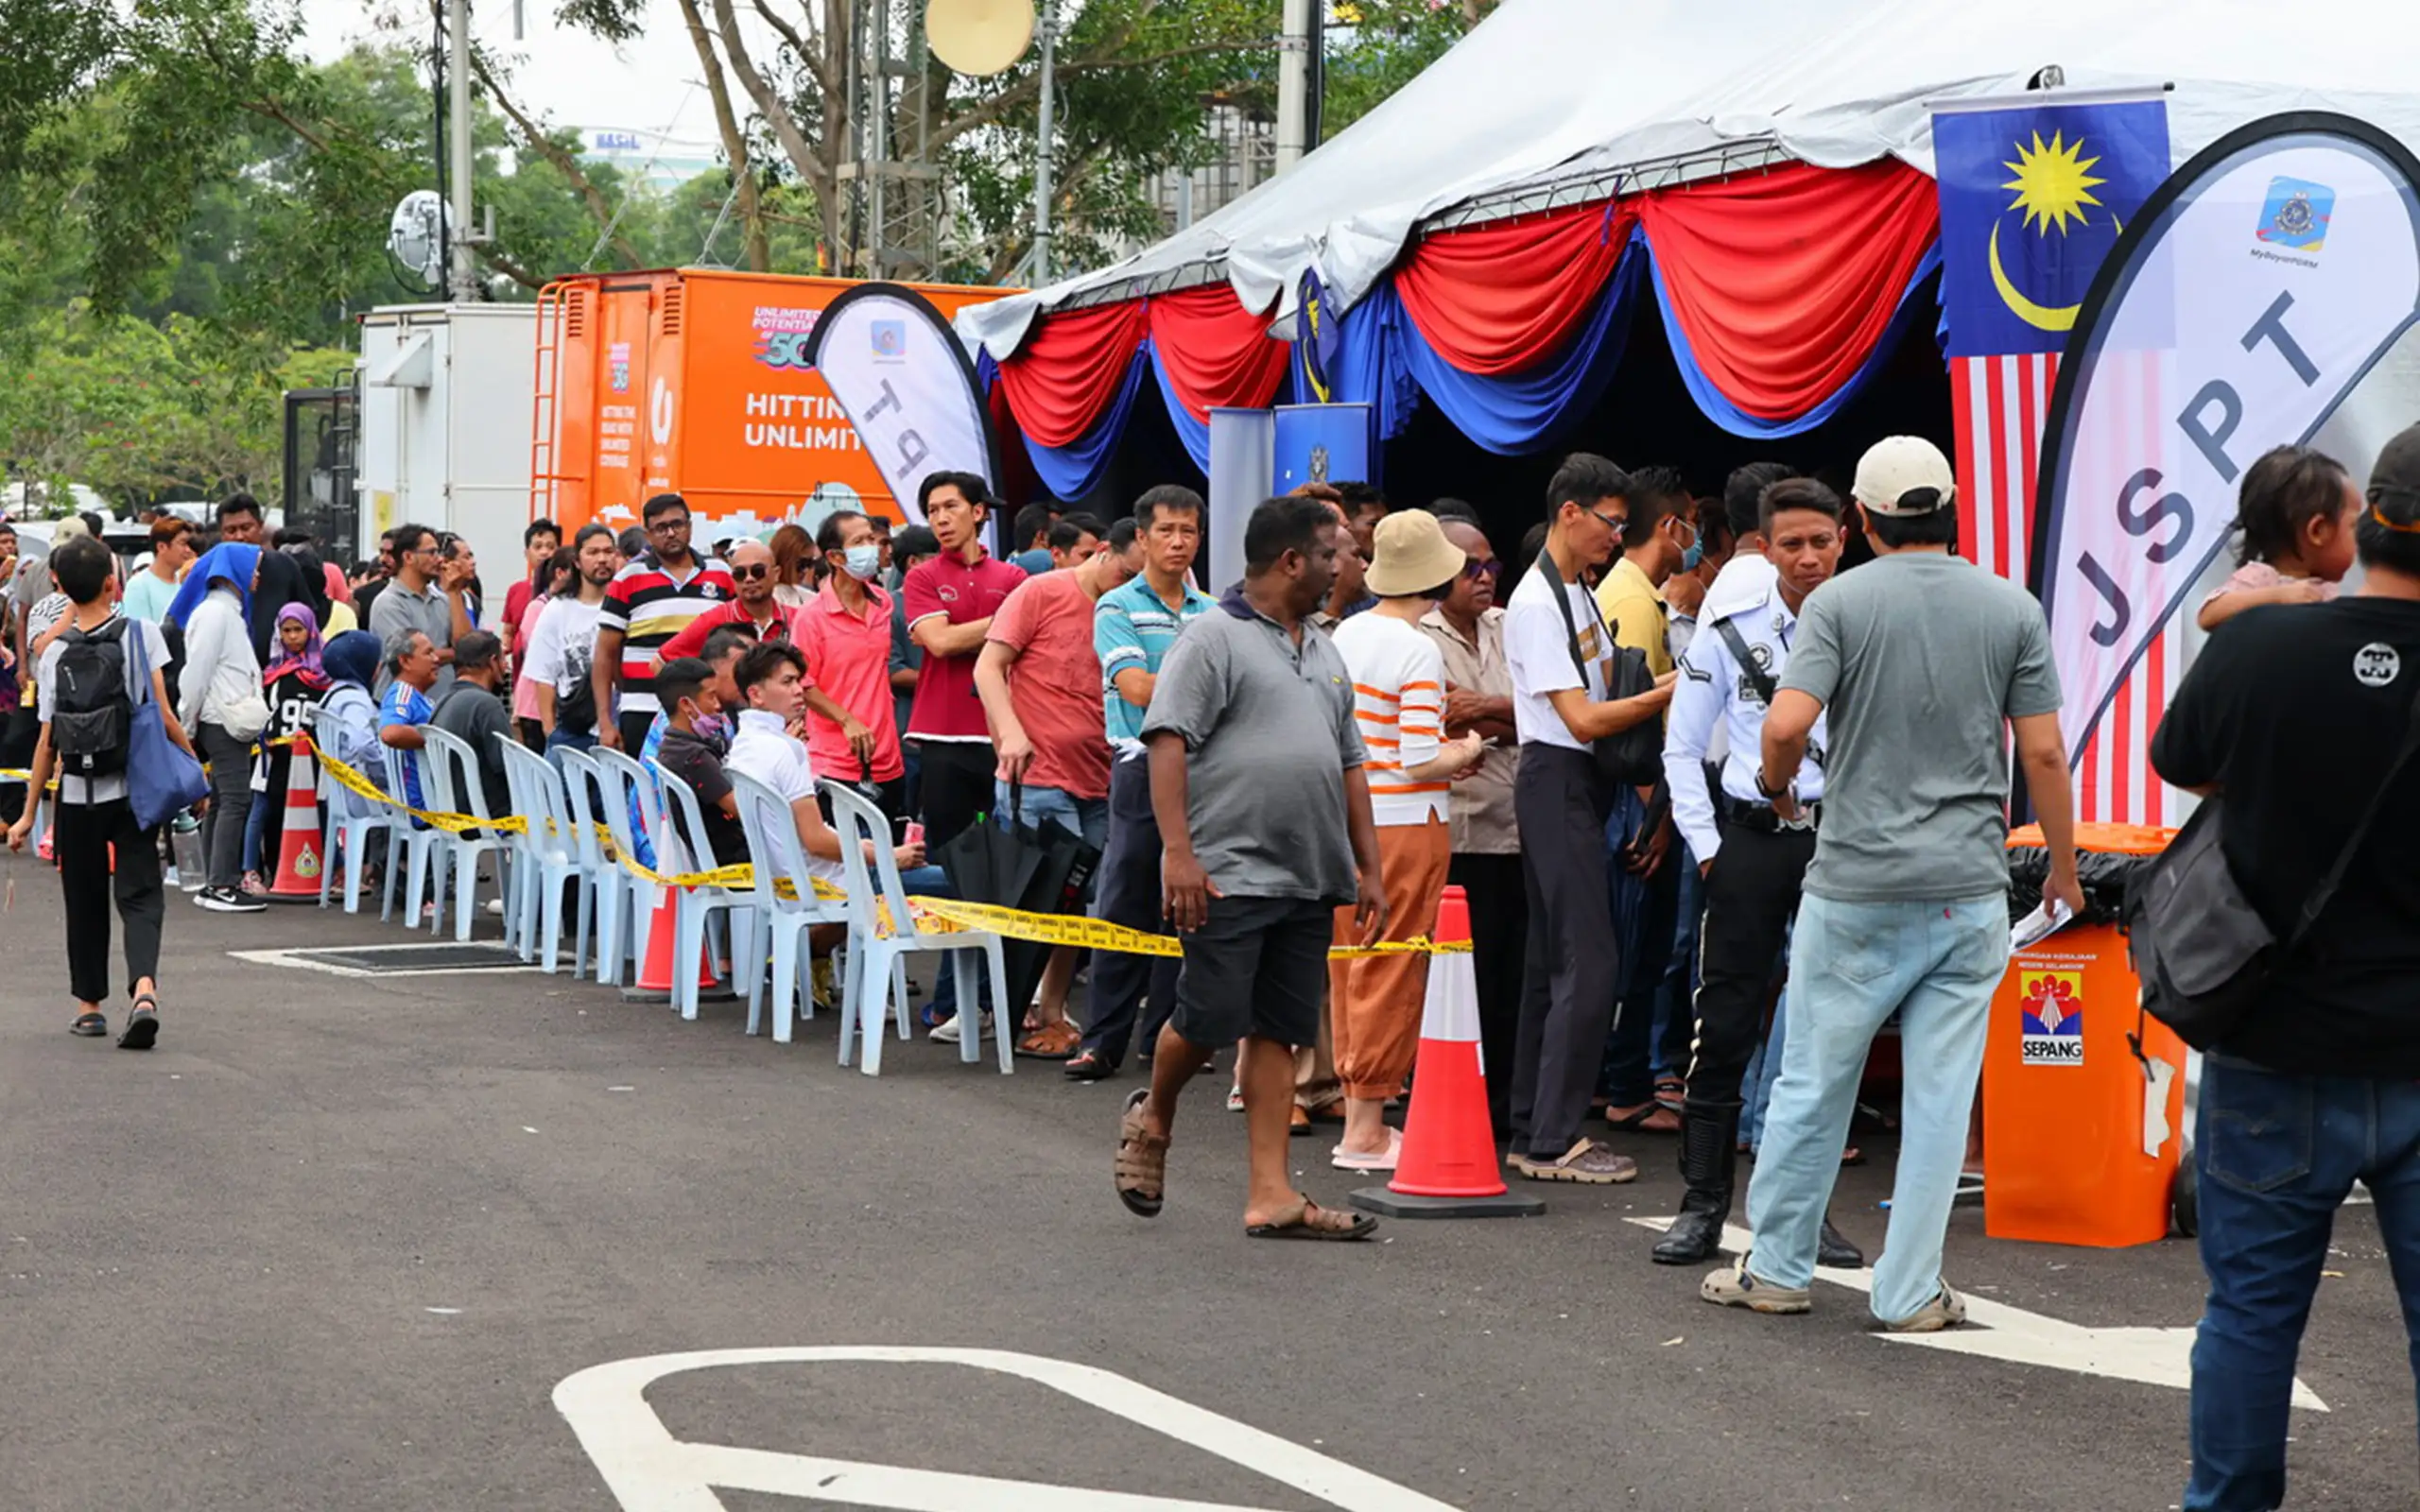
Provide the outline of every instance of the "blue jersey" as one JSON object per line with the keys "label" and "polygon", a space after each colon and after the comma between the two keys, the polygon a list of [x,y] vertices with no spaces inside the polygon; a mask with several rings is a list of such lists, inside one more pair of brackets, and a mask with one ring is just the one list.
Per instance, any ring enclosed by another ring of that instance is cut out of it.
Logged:
{"label": "blue jersey", "polygon": [[[389,684],[380,701],[378,722],[381,727],[399,725],[418,726],[429,723],[435,709],[425,693],[397,679]],[[406,801],[410,807],[425,809],[420,776],[421,751],[400,751],[405,777]]]}
{"label": "blue jersey", "polygon": [[1184,580],[1182,607],[1172,611],[1145,576],[1139,576],[1101,596],[1095,609],[1095,649],[1102,669],[1106,736],[1113,746],[1125,747],[1140,743],[1145,710],[1128,701],[1115,687],[1115,679],[1123,670],[1139,669],[1156,676],[1165,658],[1187,622],[1213,607],[1215,601]]}

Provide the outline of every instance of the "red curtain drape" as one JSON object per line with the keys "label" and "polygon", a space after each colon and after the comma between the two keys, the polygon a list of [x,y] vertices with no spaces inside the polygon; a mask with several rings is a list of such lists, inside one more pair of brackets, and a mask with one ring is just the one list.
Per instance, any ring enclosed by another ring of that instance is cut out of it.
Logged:
{"label": "red curtain drape", "polygon": [[1763,419],[1794,419],[1833,394],[1866,362],[1884,335],[1919,263],[1938,237],[1937,194],[1932,179],[1894,159],[1846,169],[1794,165],[1747,178],[1656,192],[1637,200],[1637,213],[1672,309],[1705,376],[1740,409]]}
{"label": "red curtain drape", "polygon": [[1289,348],[1268,335],[1269,316],[1244,309],[1230,284],[1224,281],[1149,298],[1148,319],[1155,358],[1173,390],[1194,420],[1207,421],[1209,408],[1223,406],[1259,408],[1270,404],[1286,372]]}
{"label": "red curtain drape", "polygon": [[1456,369],[1477,375],[1497,376],[1536,367],[1552,357],[1604,287],[1629,239],[1635,217],[1634,204],[1599,202],[1429,237],[1414,246],[1392,276],[1405,310],[1431,349]]}
{"label": "red curtain drape", "polygon": [[1149,330],[1145,304],[1138,301],[1039,314],[1033,331],[1014,355],[999,363],[1000,382],[1021,430],[1029,442],[1047,447],[1063,447],[1080,438],[1110,405]]}

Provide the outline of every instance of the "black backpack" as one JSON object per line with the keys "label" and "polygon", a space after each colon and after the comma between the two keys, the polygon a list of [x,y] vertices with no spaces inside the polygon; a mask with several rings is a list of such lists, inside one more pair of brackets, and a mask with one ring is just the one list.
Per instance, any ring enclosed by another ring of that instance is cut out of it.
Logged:
{"label": "black backpack", "polygon": [[125,773],[133,708],[127,688],[128,668],[124,640],[128,622],[120,617],[91,632],[72,627],[60,638],[60,652],[56,670],[51,725],[52,744],[63,774],[88,780]]}

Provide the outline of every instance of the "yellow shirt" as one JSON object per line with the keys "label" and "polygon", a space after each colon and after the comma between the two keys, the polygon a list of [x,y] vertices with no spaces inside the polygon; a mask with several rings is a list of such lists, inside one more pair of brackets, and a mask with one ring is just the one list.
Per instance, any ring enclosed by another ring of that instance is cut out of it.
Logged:
{"label": "yellow shirt", "polygon": [[336,635],[358,628],[355,613],[352,606],[337,601],[332,601],[327,624],[321,627],[323,639],[331,639]]}
{"label": "yellow shirt", "polygon": [[1616,644],[1643,651],[1651,676],[1661,678],[1674,669],[1668,642],[1668,609],[1661,592],[1641,568],[1626,558],[1617,558],[1597,591],[1599,606],[1615,631]]}

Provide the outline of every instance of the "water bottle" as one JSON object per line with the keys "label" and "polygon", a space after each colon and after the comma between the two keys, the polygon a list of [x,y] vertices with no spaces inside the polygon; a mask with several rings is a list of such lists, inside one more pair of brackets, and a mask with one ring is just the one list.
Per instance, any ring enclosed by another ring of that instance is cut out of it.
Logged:
{"label": "water bottle", "polygon": [[178,816],[171,825],[170,837],[172,862],[181,889],[187,892],[199,891],[207,880],[199,823],[189,812]]}

